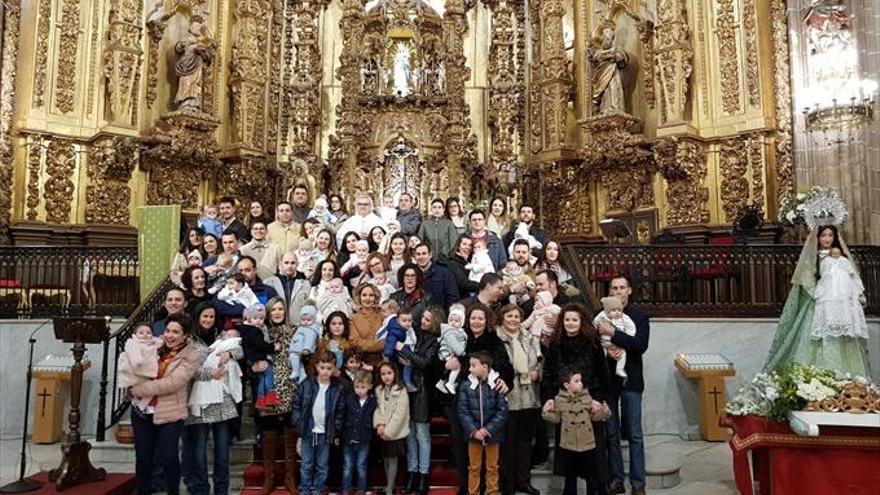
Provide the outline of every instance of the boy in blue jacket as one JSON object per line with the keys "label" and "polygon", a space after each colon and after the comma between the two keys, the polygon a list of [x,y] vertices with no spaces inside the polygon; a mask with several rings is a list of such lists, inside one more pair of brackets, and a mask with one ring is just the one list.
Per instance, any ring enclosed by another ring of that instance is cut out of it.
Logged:
{"label": "boy in blue jacket", "polygon": [[506,398],[491,386],[488,379],[492,369],[492,357],[487,353],[480,351],[471,354],[469,360],[469,378],[459,385],[457,411],[462,429],[469,439],[469,464],[468,491],[469,495],[479,495],[481,465],[485,456],[486,481],[486,495],[497,495],[499,486],[499,447],[503,437],[508,411]]}
{"label": "boy in blue jacket", "polygon": [[326,351],[318,353],[315,357],[316,376],[310,377],[300,383],[294,396],[291,422],[299,435],[300,465],[300,494],[322,494],[326,489],[330,444],[338,445],[344,417],[344,409],[342,401],[342,388],[337,380],[331,380],[336,367],[336,359],[332,353]]}
{"label": "boy in blue jacket", "polygon": [[372,388],[372,375],[365,371],[358,371],[353,378],[353,389],[346,392],[344,404],[345,414],[344,430],[342,435],[343,447],[343,467],[342,494],[347,495],[351,494],[355,470],[357,474],[357,490],[360,494],[367,490],[367,463],[370,445],[373,435],[373,418],[377,405],[377,400],[370,392]]}

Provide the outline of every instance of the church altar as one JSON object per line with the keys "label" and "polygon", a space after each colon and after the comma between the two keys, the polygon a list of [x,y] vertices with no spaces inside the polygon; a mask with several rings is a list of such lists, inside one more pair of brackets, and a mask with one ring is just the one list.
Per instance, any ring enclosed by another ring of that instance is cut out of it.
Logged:
{"label": "church altar", "polygon": [[733,463],[736,486],[740,493],[746,495],[754,494],[753,479],[757,481],[760,495],[773,494],[825,495],[838,493],[855,494],[876,493],[876,488],[880,483],[880,428],[869,428],[845,426],[822,426],[818,436],[798,436],[787,423],[756,416],[727,416],[721,419],[722,425],[732,428],[733,435],[729,443],[733,454]]}

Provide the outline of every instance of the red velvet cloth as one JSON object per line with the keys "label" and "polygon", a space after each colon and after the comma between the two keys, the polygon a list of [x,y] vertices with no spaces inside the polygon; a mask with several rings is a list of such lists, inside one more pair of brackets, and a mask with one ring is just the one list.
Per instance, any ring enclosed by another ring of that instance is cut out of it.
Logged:
{"label": "red velvet cloth", "polygon": [[[876,494],[880,485],[880,432],[873,428],[821,427],[819,437],[802,437],[793,433],[788,424],[754,416],[729,416],[722,419],[722,424],[733,428],[734,434],[730,441],[732,451],[736,486],[742,495],[752,495],[753,468],[758,481],[760,494],[789,495],[825,495],[844,494],[849,495]],[[751,466],[748,455],[751,451],[752,457]]]}

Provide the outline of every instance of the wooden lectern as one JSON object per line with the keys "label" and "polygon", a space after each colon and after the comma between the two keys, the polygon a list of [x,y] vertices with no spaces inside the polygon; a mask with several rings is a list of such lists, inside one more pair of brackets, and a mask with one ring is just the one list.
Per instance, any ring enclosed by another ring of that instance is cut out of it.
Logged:
{"label": "wooden lectern", "polygon": [[57,491],[62,491],[73,486],[93,481],[100,481],[106,479],[106,469],[93,467],[89,459],[90,444],[86,441],[81,440],[79,426],[81,417],[80,406],[84,368],[83,359],[86,343],[103,343],[109,336],[109,320],[104,318],[79,318],[57,317],[52,319],[57,340],[73,344],[72,351],[75,364],[71,367],[70,394],[69,431],[62,447],[62,460],[60,466],[49,473],[49,481],[55,483]]}
{"label": "wooden lectern", "polygon": [[726,441],[728,437],[727,430],[719,425],[719,419],[725,415],[725,386],[724,377],[729,376],[734,376],[736,372],[731,361],[721,354],[700,354],[687,353],[675,355],[674,364],[685,378],[699,380],[700,433],[702,438],[707,441]]}
{"label": "wooden lectern", "polygon": [[[34,366],[32,375],[36,381],[36,395],[34,403],[34,427],[31,438],[34,443],[46,444],[61,441],[63,434],[63,416],[68,395],[71,372],[74,361],[73,356],[58,356],[50,354]],[[87,359],[82,362],[84,371],[90,367],[90,363]]]}

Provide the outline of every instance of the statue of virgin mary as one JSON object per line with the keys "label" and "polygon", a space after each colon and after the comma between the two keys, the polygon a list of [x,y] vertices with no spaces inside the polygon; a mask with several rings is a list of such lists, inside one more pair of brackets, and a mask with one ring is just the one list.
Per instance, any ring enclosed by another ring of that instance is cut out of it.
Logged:
{"label": "statue of virgin mary", "polygon": [[840,235],[838,227],[847,217],[846,209],[836,192],[827,191],[806,202],[804,216],[810,231],[791,280],[792,288],[785,303],[765,365],[766,370],[780,369],[791,363],[820,366],[855,376],[870,377],[867,341],[867,325],[862,306],[864,299],[864,286],[854,265],[848,248]]}
{"label": "statue of virgin mary", "polygon": [[410,55],[409,50],[406,44],[402,42],[398,42],[393,62],[393,91],[394,95],[403,97],[409,95],[410,91],[410,77],[411,73],[410,62]]}

